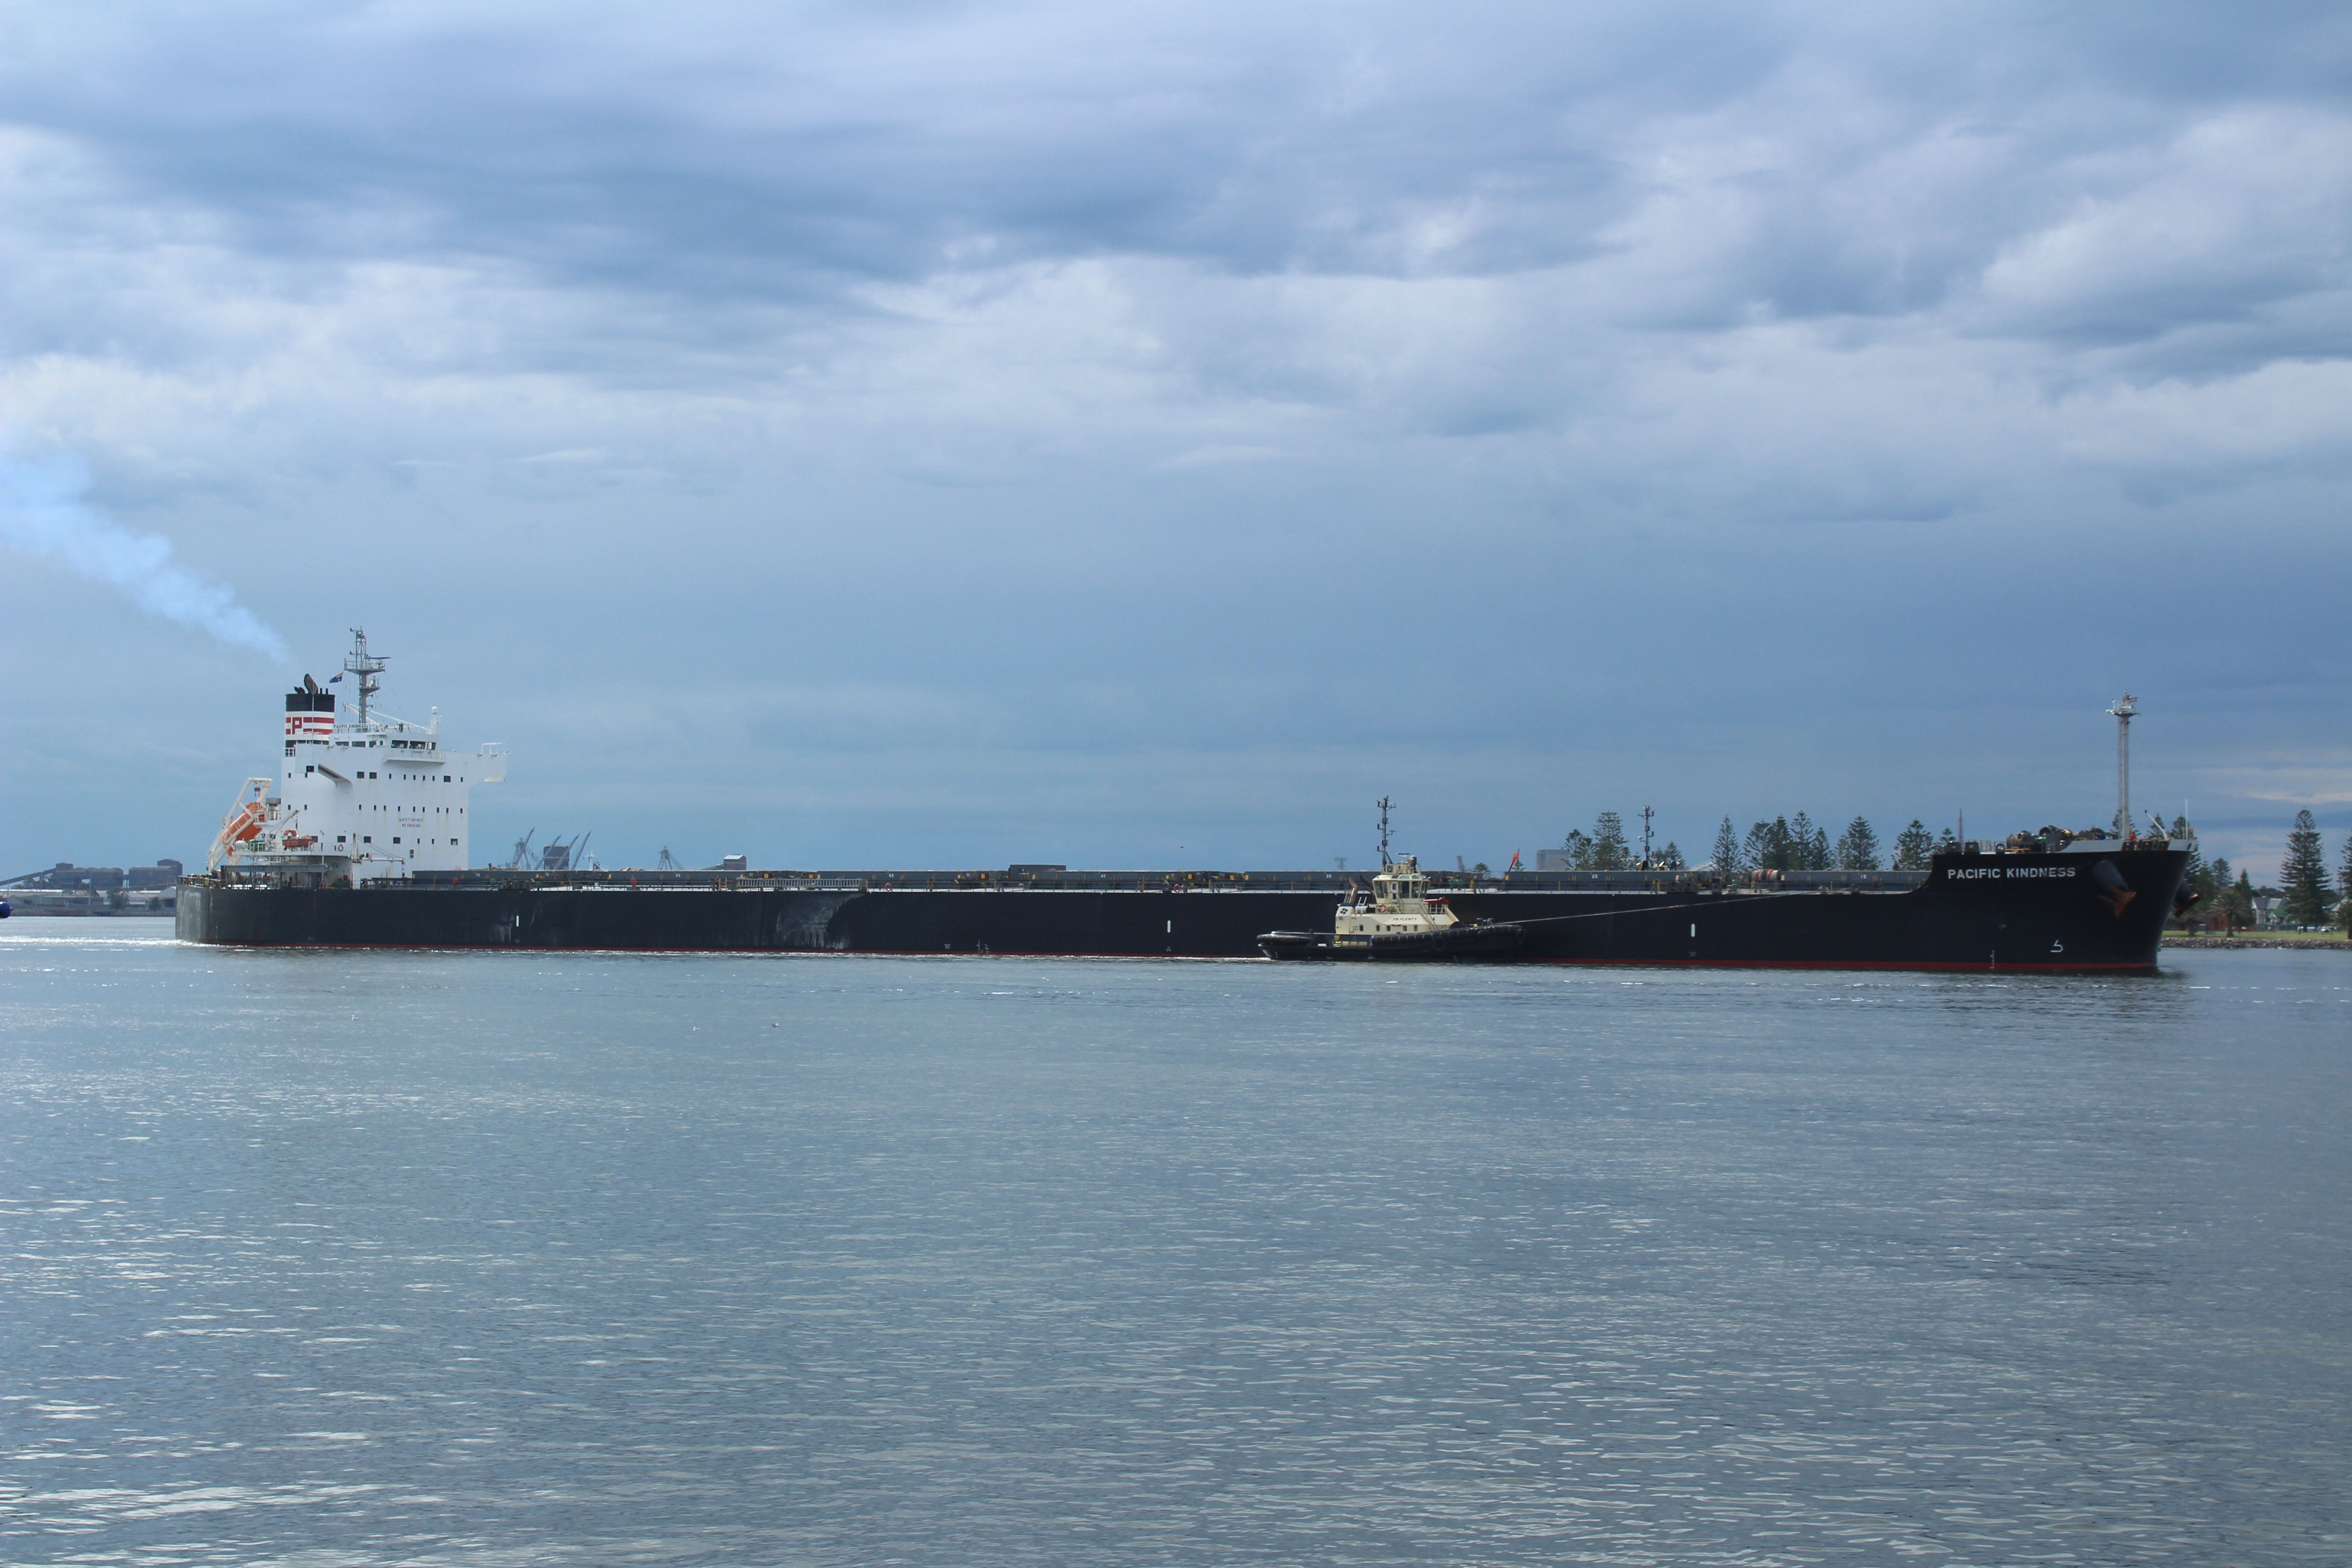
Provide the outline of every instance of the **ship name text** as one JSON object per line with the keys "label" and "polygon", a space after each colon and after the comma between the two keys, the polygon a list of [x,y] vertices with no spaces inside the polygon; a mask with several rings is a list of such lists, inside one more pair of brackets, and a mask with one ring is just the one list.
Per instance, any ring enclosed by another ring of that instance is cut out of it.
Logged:
{"label": "ship name text", "polygon": [[1946,873],[1948,879],[1957,880],[2069,879],[2077,876],[2080,868],[2069,866],[1977,867],[1948,868]]}

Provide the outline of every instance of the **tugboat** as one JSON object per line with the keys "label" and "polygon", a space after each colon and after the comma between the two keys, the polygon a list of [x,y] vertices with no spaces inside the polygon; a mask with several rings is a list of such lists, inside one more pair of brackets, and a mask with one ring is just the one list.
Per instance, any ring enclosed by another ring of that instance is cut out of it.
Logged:
{"label": "tugboat", "polygon": [[1516,922],[1462,921],[1444,897],[1428,897],[1429,878],[1418,869],[1416,857],[1407,856],[1371,879],[1370,892],[1352,888],[1350,898],[1338,906],[1332,932],[1269,931],[1257,937],[1258,949],[1269,959],[1406,962],[1507,958],[1517,955],[1525,941],[1525,929]]}

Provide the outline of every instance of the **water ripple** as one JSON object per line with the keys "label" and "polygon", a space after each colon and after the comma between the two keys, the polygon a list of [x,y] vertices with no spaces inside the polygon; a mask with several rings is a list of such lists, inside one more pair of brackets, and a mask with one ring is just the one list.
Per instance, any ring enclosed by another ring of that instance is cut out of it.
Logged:
{"label": "water ripple", "polygon": [[1478,970],[1390,973],[1248,965],[466,954],[276,954],[0,933],[6,1114],[0,1558],[27,1564],[1066,1563],[2322,1563],[2352,1559],[2352,1155],[2346,1139],[2347,971],[2334,954],[2200,952],[2156,981]]}

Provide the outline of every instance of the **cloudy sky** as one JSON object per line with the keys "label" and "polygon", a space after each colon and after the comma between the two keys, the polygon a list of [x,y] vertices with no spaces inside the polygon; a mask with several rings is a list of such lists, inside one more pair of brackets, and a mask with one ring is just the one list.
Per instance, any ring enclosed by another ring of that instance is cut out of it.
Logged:
{"label": "cloudy sky", "polygon": [[242,777],[273,768],[285,683],[333,667],[357,624],[393,658],[384,705],[514,749],[510,783],[478,792],[478,845],[592,829],[608,864],[744,852],[772,865],[1361,865],[1376,796],[1395,797],[1403,848],[1495,862],[1644,804],[1688,850],[1726,814],[2011,827],[2102,821],[2113,808],[2113,698],[2137,693],[2135,798],[2197,819],[2212,847],[2271,862],[2297,805],[2352,828],[2345,597],[2352,580],[2352,14],[2340,5],[1177,5],[10,4],[0,60],[0,632],[6,722],[0,867],[198,858]]}

